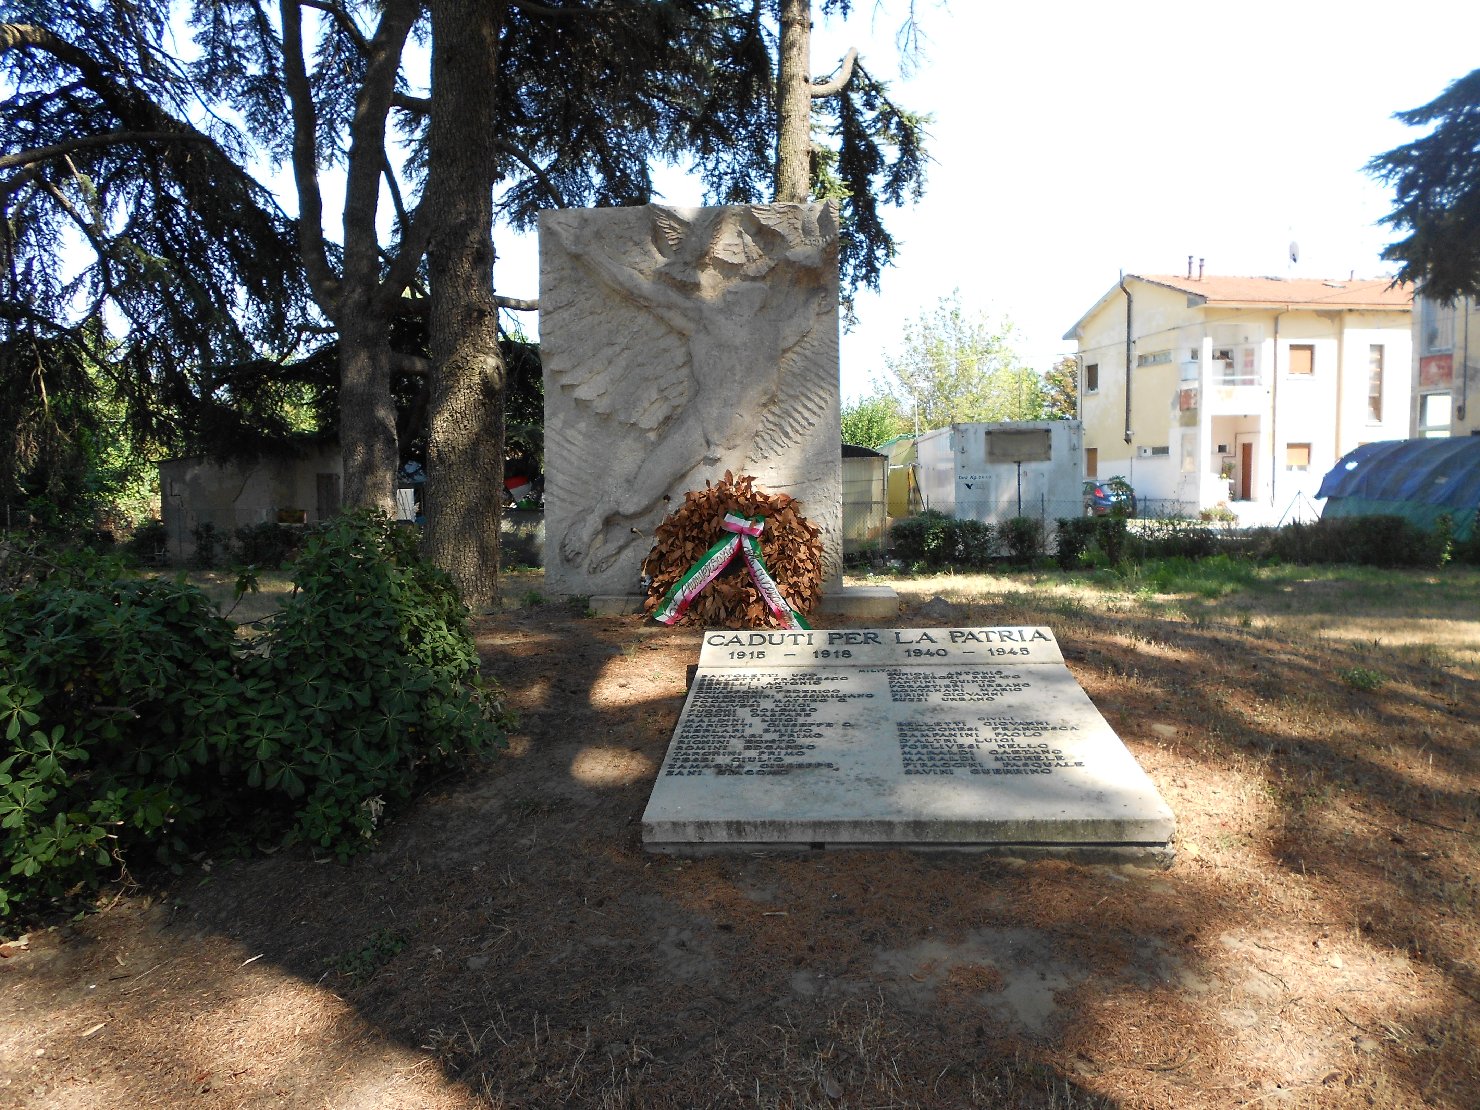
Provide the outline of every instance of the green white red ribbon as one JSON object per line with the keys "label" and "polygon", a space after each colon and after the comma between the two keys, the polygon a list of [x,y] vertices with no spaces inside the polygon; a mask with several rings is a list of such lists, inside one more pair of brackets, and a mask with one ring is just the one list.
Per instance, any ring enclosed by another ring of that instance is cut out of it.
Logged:
{"label": "green white red ribbon", "polygon": [[789,629],[807,629],[811,626],[786,602],[764,564],[758,538],[764,528],[764,518],[726,514],[722,527],[727,534],[718,541],[670,588],[654,611],[654,619],[667,625],[675,624],[695,599],[724,569],[739,550],[763,601],[782,626]]}

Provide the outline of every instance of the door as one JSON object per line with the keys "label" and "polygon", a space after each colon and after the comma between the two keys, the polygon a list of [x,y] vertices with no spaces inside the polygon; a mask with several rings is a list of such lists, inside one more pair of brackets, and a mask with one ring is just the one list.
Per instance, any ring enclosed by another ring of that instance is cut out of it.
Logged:
{"label": "door", "polygon": [[339,513],[341,498],[341,476],[336,473],[317,473],[316,478],[316,519],[321,522],[328,520]]}
{"label": "door", "polygon": [[1253,442],[1244,442],[1239,445],[1240,455],[1238,500],[1248,501],[1252,499]]}

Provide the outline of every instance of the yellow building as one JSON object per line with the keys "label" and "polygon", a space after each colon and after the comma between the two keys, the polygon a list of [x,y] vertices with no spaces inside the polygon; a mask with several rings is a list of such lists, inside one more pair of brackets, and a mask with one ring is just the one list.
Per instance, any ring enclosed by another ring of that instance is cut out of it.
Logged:
{"label": "yellow building", "polygon": [[1480,305],[1470,298],[1461,298],[1455,305],[1445,305],[1420,295],[1416,296],[1412,336],[1413,349],[1412,372],[1413,399],[1409,434],[1416,439],[1480,434],[1480,415],[1471,392],[1480,393]]}
{"label": "yellow building", "polygon": [[1145,514],[1193,514],[1225,503],[1246,523],[1315,515],[1311,499],[1324,475],[1344,453],[1365,442],[1406,438],[1409,432],[1412,293],[1407,286],[1390,287],[1387,280],[1334,280],[1199,276],[1126,275],[1090,308],[1063,337],[1078,342],[1080,414],[1084,429],[1085,478],[1122,476],[1135,487]]}

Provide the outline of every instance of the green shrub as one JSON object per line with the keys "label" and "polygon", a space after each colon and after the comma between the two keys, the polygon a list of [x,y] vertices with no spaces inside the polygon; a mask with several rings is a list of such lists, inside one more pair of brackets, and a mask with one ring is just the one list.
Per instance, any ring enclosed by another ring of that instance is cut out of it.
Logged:
{"label": "green shrub", "polygon": [[191,563],[198,569],[208,569],[214,567],[218,561],[224,538],[214,524],[207,522],[193,527],[191,533],[195,545]]}
{"label": "green shrub", "polygon": [[895,557],[909,564],[936,568],[948,566],[979,567],[988,565],[994,554],[996,533],[991,524],[975,520],[957,520],[937,511],[928,510],[923,514],[898,521],[891,527],[891,541]]}
{"label": "green shrub", "polygon": [[210,841],[273,838],[308,843],[345,857],[369,842],[385,808],[407,799],[429,774],[469,753],[488,753],[501,742],[494,687],[481,683],[465,611],[448,579],[418,558],[413,537],[379,516],[357,512],[339,518],[310,540],[293,568],[298,588],[260,638],[244,642],[196,589],[184,583],[125,577],[121,562],[73,552],[28,561],[28,574],[6,576],[12,590],[0,594],[0,730],[6,742],[0,768],[0,914],[36,912],[88,892],[121,867],[170,862]]}
{"label": "green shrub", "polygon": [[297,551],[301,536],[301,531],[272,522],[264,522],[238,527],[235,532],[234,556],[238,562],[258,567],[275,569],[283,567]]}
{"label": "green shrub", "polygon": [[1083,566],[1095,539],[1096,518],[1091,517],[1074,517],[1070,518],[1059,518],[1056,522],[1056,541],[1055,560],[1060,569],[1071,570]]}
{"label": "green shrub", "polygon": [[1260,559],[1307,565],[1334,564],[1366,565],[1380,567],[1436,567],[1441,565],[1446,552],[1446,539],[1442,534],[1428,532],[1402,517],[1387,515],[1320,518],[1310,523],[1296,522],[1277,528],[1255,529],[1238,544],[1245,553]]}
{"label": "green shrub", "polygon": [[1162,559],[1178,558],[1199,559],[1211,556],[1219,549],[1219,535],[1204,522],[1170,518],[1142,520],[1136,535],[1136,554],[1139,558]]}
{"label": "green shrub", "polygon": [[167,529],[162,521],[152,518],[135,526],[132,535],[125,545],[126,552],[139,563],[152,564],[162,561],[163,554],[167,551],[168,537]]}
{"label": "green shrub", "polygon": [[1009,519],[1002,525],[1001,534],[1002,543],[1008,557],[1015,565],[1027,565],[1043,554],[1045,541],[1043,523],[1036,518],[1020,516]]}
{"label": "green shrub", "polygon": [[168,863],[181,852],[203,822],[221,817],[224,794],[219,766],[231,756],[233,708],[242,691],[233,674],[234,629],[193,588],[178,582],[121,578],[118,564],[80,556],[62,564],[40,581],[0,599],[0,723],[10,755],[0,764],[0,911],[58,901],[70,892],[92,890],[109,870],[136,858]]}
{"label": "green shrub", "polygon": [[496,700],[478,679],[478,659],[461,602],[450,579],[418,556],[415,533],[378,515],[356,512],[343,514],[308,538],[292,568],[296,589],[266,629],[264,650],[243,659],[244,684],[255,694],[241,723],[240,745],[247,787],[264,792],[264,805],[279,807],[290,819],[292,838],[348,856],[373,835],[382,807],[406,800],[428,774],[468,753],[489,753],[500,743]]}

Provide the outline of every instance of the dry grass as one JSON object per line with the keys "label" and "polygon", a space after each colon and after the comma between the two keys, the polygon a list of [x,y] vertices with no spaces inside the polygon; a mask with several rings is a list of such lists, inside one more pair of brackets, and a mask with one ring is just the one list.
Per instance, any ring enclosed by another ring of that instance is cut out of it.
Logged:
{"label": "dry grass", "polygon": [[[643,854],[637,824],[680,706],[698,637],[627,618],[579,619],[566,606],[538,602],[538,576],[511,578],[508,608],[478,628],[486,669],[502,678],[522,721],[506,759],[401,814],[378,851],[346,867],[294,857],[211,865],[152,896],[134,892],[94,919],[35,937],[0,963],[0,1105],[720,1107],[1474,1107],[1480,1084],[1480,837],[1480,677],[1471,636],[1480,576],[1462,570],[1442,575],[1268,577],[1216,598],[1048,575],[903,581],[901,624],[1050,624],[1079,680],[1157,783],[1179,818],[1178,859],[1168,872],[896,853],[677,859]],[[1371,687],[1341,677],[1362,670],[1382,675]]]}

